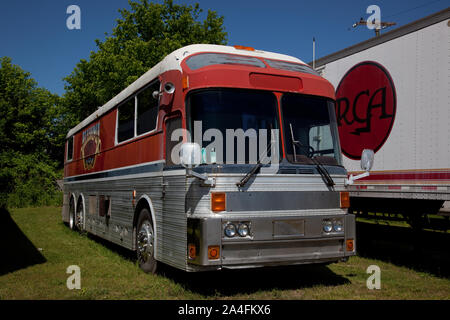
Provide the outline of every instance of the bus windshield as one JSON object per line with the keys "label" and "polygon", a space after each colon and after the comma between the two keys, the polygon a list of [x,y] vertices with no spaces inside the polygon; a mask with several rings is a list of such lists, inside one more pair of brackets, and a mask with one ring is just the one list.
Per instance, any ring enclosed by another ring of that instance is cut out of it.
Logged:
{"label": "bus windshield", "polygon": [[[243,89],[207,89],[193,92],[188,97],[188,112],[189,116],[188,127],[194,140],[201,121],[201,147],[205,149],[208,158],[214,147],[216,160],[207,159],[206,163],[249,164],[257,163],[258,160],[271,156],[270,151],[271,129],[278,129],[277,100],[273,92]],[[219,148],[223,151],[221,155]]]}
{"label": "bus windshield", "polygon": [[281,107],[283,118],[284,134],[286,143],[285,147],[287,160],[292,163],[298,163],[311,164],[311,158],[314,157],[321,163],[325,165],[341,165],[341,159],[338,139],[338,135],[333,101],[318,97],[304,95],[291,93],[286,93],[282,95],[281,103]]}

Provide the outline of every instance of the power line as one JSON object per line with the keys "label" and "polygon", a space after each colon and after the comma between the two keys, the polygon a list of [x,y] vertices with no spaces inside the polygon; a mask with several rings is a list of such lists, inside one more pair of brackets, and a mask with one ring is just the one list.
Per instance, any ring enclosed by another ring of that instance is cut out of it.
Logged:
{"label": "power line", "polygon": [[399,15],[415,10],[419,8],[421,8],[439,2],[443,1],[441,0],[438,0],[431,2],[420,5],[413,8],[411,8],[407,10],[402,11],[388,16],[383,17],[385,18],[388,18]]}

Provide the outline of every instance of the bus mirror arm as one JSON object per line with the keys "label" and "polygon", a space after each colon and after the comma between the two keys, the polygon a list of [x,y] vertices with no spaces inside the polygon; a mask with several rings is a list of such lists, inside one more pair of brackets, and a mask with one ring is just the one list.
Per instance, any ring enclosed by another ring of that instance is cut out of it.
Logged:
{"label": "bus mirror arm", "polygon": [[354,181],[368,176],[371,174],[368,171],[361,174],[354,176],[351,174],[348,179],[345,179],[345,184],[346,186],[351,185],[353,185]]}
{"label": "bus mirror arm", "polygon": [[187,176],[190,177],[194,177],[199,179],[202,180],[202,184],[208,186],[214,187],[216,183],[216,182],[214,178],[211,178],[196,172],[189,168],[187,168]]}
{"label": "bus mirror arm", "polygon": [[200,145],[196,143],[191,143],[187,142],[182,144],[179,153],[180,158],[180,162],[186,169],[186,175],[189,177],[194,177],[202,181],[202,185],[214,187],[216,183],[214,178],[211,178],[206,175],[195,172],[193,168],[201,164],[201,158],[202,158]]}
{"label": "bus mirror arm", "polygon": [[161,95],[160,102],[160,106],[170,106],[172,104],[174,95],[171,93],[163,92]]}

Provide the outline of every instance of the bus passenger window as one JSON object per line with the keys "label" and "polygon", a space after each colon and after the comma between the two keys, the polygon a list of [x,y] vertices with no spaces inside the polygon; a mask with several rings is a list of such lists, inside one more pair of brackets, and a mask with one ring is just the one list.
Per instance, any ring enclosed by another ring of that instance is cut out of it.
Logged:
{"label": "bus passenger window", "polygon": [[134,123],[135,101],[134,97],[123,104],[118,108],[118,118],[117,141],[120,142],[130,139],[134,137]]}
{"label": "bus passenger window", "polygon": [[137,136],[151,131],[155,129],[157,125],[158,107],[158,99],[153,97],[153,92],[160,90],[160,82],[156,81],[144,90],[137,95]]}

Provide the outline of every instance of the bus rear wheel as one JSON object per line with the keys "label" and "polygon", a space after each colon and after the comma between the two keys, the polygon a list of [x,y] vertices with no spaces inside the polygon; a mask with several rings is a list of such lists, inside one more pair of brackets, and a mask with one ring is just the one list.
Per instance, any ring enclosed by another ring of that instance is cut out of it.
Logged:
{"label": "bus rear wheel", "polygon": [[136,232],[136,241],[137,257],[140,268],[145,272],[155,274],[157,267],[157,262],[155,258],[154,245],[154,232],[153,225],[150,214],[147,208],[141,210],[139,215]]}

